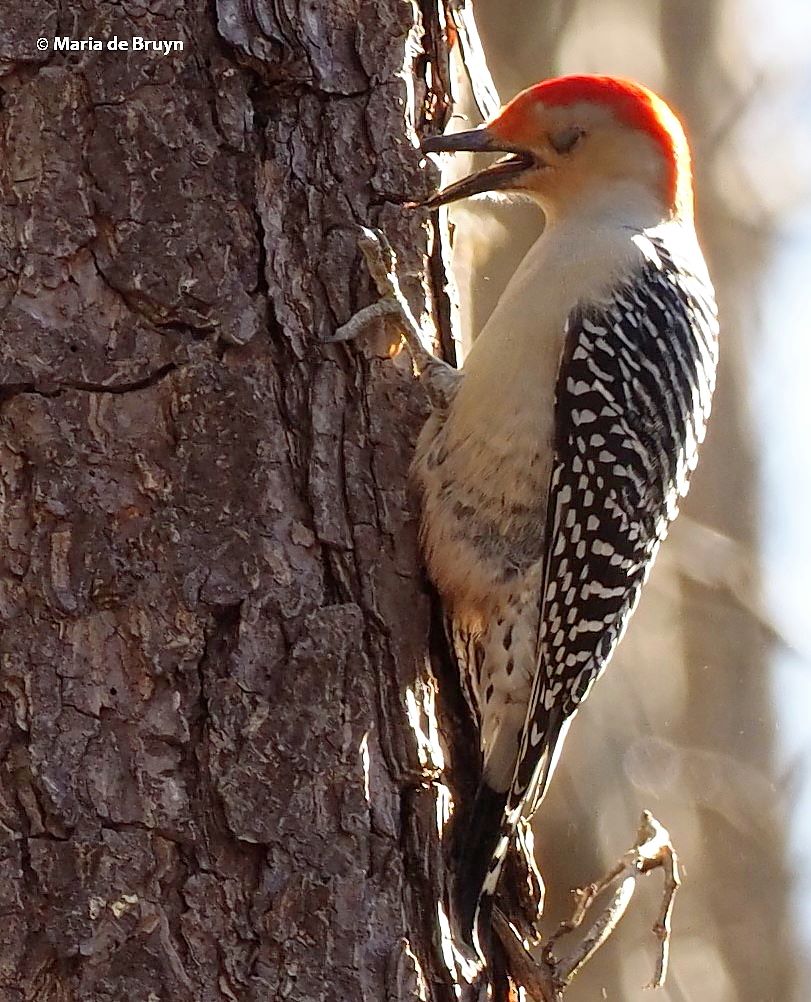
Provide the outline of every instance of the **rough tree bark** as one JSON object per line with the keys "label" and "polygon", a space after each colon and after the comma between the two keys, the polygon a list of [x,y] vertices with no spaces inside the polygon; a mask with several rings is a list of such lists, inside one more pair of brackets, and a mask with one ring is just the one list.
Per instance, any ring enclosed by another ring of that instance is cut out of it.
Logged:
{"label": "rough tree bark", "polygon": [[[440,264],[425,221],[398,204],[430,186],[414,144],[417,133],[442,126],[447,107],[444,43],[436,5],[390,0],[336,0],[328,4],[226,0],[99,5],[89,0],[33,0],[0,9],[0,625],[0,910],[0,996],[3,1000],[179,1002],[186,1000],[446,999],[448,983],[434,937],[436,894],[445,874],[436,831],[442,766],[434,723],[435,687],[428,657],[430,606],[418,571],[414,509],[407,496],[405,472],[425,407],[404,360],[393,364],[374,346],[324,347],[321,340],[373,296],[351,227],[368,222],[384,229],[399,253],[403,285],[417,308],[445,311]],[[180,53],[37,51],[36,38],[182,39]]]}

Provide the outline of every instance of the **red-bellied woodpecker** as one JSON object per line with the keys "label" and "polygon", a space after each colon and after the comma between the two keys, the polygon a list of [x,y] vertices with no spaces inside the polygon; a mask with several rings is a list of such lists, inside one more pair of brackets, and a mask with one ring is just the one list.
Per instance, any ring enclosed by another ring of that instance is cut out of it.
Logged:
{"label": "red-bellied woodpecker", "polygon": [[479,724],[483,777],[473,813],[462,881],[463,918],[469,930],[488,920],[501,866],[517,824],[533,814],[546,790],[568,726],[618,645],[696,462],[714,390],[718,333],[713,291],[694,229],[690,154],[682,126],[664,101],[639,84],[610,77],[574,76],[542,82],[518,95],[486,127],[427,140],[425,151],[498,151],[509,155],[440,192],[426,203],[431,208],[484,191],[520,193],[536,200],[547,217],[544,232],[523,260],[465,360],[460,380],[446,407],[435,410],[422,432],[412,470],[422,497],[422,541],[427,570],[441,597],[468,701]]}
{"label": "red-bellied woodpecker", "polygon": [[435,405],[419,439],[412,470],[422,501],[421,540],[428,573],[438,590],[459,668],[461,685],[479,727],[482,777],[463,840],[459,903],[462,925],[487,956],[492,905],[505,854],[544,796],[568,727],[623,635],[697,459],[714,391],[718,331],[714,295],[694,229],[690,152],[681,124],[663,100],[637,83],[604,76],[572,76],[542,82],[516,96],[487,126],[425,141],[426,152],[480,151],[508,153],[493,165],[449,186],[423,204],[431,208],[488,190],[525,195],[538,202],[546,217],[544,231],[518,268],[458,373],[428,354],[392,272],[387,276],[375,236],[367,231],[362,242],[379,287],[390,293],[337,332],[335,340],[353,338],[367,317],[399,314],[416,366],[422,370]]}

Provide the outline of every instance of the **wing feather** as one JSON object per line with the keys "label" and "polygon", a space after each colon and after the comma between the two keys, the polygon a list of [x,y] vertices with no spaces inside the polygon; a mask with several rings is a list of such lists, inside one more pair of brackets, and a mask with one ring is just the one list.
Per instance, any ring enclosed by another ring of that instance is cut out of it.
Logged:
{"label": "wing feather", "polygon": [[704,431],[714,384],[718,330],[712,288],[705,274],[693,274],[658,240],[646,236],[648,255],[642,270],[606,304],[576,310],[569,318],[556,395],[556,428],[546,527],[547,544],[541,593],[536,668],[513,784],[505,810],[505,835],[521,814],[531,813],[543,797],[568,718],[576,711],[609,661],[624,632],[688,481]]}

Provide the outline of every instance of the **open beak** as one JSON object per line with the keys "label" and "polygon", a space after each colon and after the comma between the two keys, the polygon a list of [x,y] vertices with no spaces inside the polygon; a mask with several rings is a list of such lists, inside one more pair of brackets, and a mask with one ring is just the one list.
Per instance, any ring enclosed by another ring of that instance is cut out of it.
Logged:
{"label": "open beak", "polygon": [[528,153],[512,149],[485,127],[442,136],[430,137],[423,142],[422,150],[427,153],[452,152],[503,152],[511,154],[500,159],[493,164],[450,185],[421,203],[423,207],[434,209],[457,200],[477,194],[506,188],[526,170],[537,165],[535,158]]}

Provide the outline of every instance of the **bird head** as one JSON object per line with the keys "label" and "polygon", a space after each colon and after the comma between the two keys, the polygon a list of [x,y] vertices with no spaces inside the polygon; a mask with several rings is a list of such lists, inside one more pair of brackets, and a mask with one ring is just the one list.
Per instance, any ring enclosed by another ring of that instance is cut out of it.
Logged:
{"label": "bird head", "polygon": [[508,154],[491,165],[447,187],[422,204],[434,208],[478,193],[493,192],[527,195],[539,203],[548,216],[560,215],[594,197],[603,197],[618,188],[642,187],[661,208],[663,218],[692,214],[692,194],[689,147],[680,121],[664,101],[641,84],[615,77],[582,75],[557,78],[538,83],[517,95],[490,122],[477,129],[426,139],[422,150],[432,153],[464,151]]}

